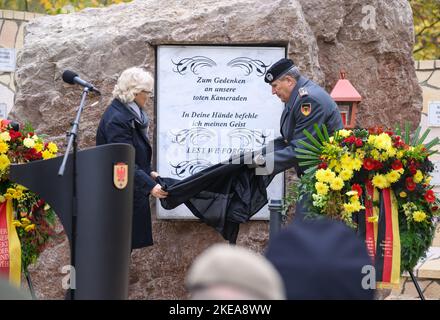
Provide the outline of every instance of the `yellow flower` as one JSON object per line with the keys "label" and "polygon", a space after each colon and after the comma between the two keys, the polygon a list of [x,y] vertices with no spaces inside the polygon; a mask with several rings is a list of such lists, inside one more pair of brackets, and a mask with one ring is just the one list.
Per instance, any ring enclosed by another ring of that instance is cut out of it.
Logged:
{"label": "yellow flower", "polygon": [[346,195],[351,196],[358,196],[358,192],[353,190],[349,190],[351,191],[346,192]]}
{"label": "yellow flower", "polygon": [[1,154],[0,157],[0,171],[3,171],[8,168],[10,164],[10,160],[9,159],[5,154]]}
{"label": "yellow flower", "polygon": [[338,131],[339,135],[343,137],[344,138],[345,138],[351,135],[352,131],[351,130],[347,130],[343,129]]}
{"label": "yellow flower", "polygon": [[4,203],[2,202],[6,201],[6,198],[2,195],[0,195],[0,203]]}
{"label": "yellow flower", "polygon": [[353,162],[352,166],[353,170],[359,171],[362,167],[363,163],[363,161],[358,158],[355,158],[353,161]]}
{"label": "yellow flower", "polygon": [[399,193],[399,196],[402,198],[406,198],[407,197],[407,193],[403,191]]}
{"label": "yellow flower", "polygon": [[332,190],[341,190],[343,188],[344,184],[343,180],[339,177],[335,177],[331,182],[330,187]]}
{"label": "yellow flower", "polygon": [[29,219],[24,217],[25,218],[21,218],[21,223],[25,226],[30,224],[30,220]]}
{"label": "yellow flower", "polygon": [[376,187],[381,189],[388,188],[390,185],[389,181],[387,179],[384,175],[378,174],[377,174],[373,177],[372,182],[372,184]]}
{"label": "yellow flower", "polygon": [[396,155],[397,158],[400,159],[404,156],[404,152],[402,151],[398,151]]}
{"label": "yellow flower", "polygon": [[421,171],[419,170],[417,170],[415,175],[414,176],[414,182],[418,183],[422,182],[423,178],[423,175]]}
{"label": "yellow flower", "polygon": [[320,182],[330,182],[336,176],[334,172],[330,169],[318,169],[315,175],[316,179]]}
{"label": "yellow flower", "polygon": [[422,211],[416,211],[413,213],[413,217],[414,221],[419,222],[425,221],[426,217],[426,213]]}
{"label": "yellow flower", "polygon": [[53,155],[49,150],[44,150],[42,153],[43,160],[44,159],[49,159],[55,157],[54,153]]}
{"label": "yellow flower", "polygon": [[344,210],[347,213],[353,213],[355,210],[354,205],[351,203],[345,203],[343,204]]}
{"label": "yellow flower", "polygon": [[21,227],[23,225],[19,222],[21,221],[16,220],[13,220],[13,226],[17,227]]}
{"label": "yellow flower", "polygon": [[43,144],[39,143],[36,143],[34,147],[34,148],[37,152],[41,152],[43,149]]}
{"label": "yellow flower", "polygon": [[11,139],[9,132],[5,131],[5,132],[0,133],[0,141],[10,141]]}
{"label": "yellow flower", "polygon": [[316,190],[318,194],[322,195],[326,195],[327,194],[329,189],[328,185],[322,182],[316,182],[315,185]]}
{"label": "yellow flower", "polygon": [[392,170],[386,174],[386,178],[390,183],[394,183],[398,181],[400,179],[400,175],[398,171],[394,170]]}
{"label": "yellow flower", "polygon": [[33,148],[35,145],[35,141],[31,138],[25,138],[23,141],[23,145],[28,148]]}
{"label": "yellow flower", "polygon": [[55,143],[51,142],[49,144],[48,142],[47,148],[51,153],[56,154],[58,151],[57,145]]}
{"label": "yellow flower", "polygon": [[351,170],[342,170],[339,175],[339,176],[342,180],[346,181],[350,180],[353,176],[353,171]]}
{"label": "yellow flower", "polygon": [[27,232],[29,232],[35,229],[35,224],[31,224],[27,226],[26,225],[25,230]]}
{"label": "yellow flower", "polygon": [[425,178],[424,182],[427,184],[430,184],[432,177],[433,176],[427,175]]}
{"label": "yellow flower", "polygon": [[381,156],[379,151],[375,149],[374,148],[371,152],[371,156],[374,157],[372,158],[379,161]]}
{"label": "yellow flower", "polygon": [[367,218],[367,221],[371,223],[377,223],[379,218],[378,215],[372,215],[372,216]]}
{"label": "yellow flower", "polygon": [[14,195],[12,195],[14,199],[21,200],[19,199],[23,196],[23,192],[21,190],[17,189],[13,194]]}
{"label": "yellow flower", "polygon": [[6,153],[9,149],[9,145],[6,143],[2,141],[1,143],[0,141],[0,154],[2,154]]}

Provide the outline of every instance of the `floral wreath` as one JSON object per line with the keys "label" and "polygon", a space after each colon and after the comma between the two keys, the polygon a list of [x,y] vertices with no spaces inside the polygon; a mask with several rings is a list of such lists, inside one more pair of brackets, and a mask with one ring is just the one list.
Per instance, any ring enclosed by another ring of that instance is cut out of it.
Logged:
{"label": "floral wreath", "polygon": [[[420,258],[424,257],[432,242],[435,232],[435,227],[439,214],[439,200],[436,196],[430,183],[433,165],[428,157],[437,152],[431,149],[440,143],[438,137],[428,143],[424,142],[429,133],[429,129],[421,135],[420,126],[411,137],[408,123],[403,131],[398,127],[394,131],[377,128],[368,129],[338,130],[330,137],[326,127],[314,126],[314,136],[306,130],[302,131],[310,141],[299,141],[301,147],[296,149],[300,166],[306,168],[299,187],[292,187],[297,199],[309,195],[309,209],[311,217],[324,216],[343,221],[358,231],[362,227],[365,235],[371,225],[371,239],[377,239],[377,227],[384,218],[384,202],[388,196],[390,212],[394,214],[401,242],[393,249],[399,249],[401,270],[412,271]],[[366,241],[367,249],[379,250],[378,243]]]}
{"label": "floral wreath", "polygon": [[[44,135],[37,135],[30,124],[26,124],[21,130],[18,124],[8,120],[0,119],[0,204],[11,204],[12,212],[10,213],[12,217],[5,217],[5,221],[10,221],[16,230],[9,229],[8,238],[10,244],[14,241],[15,231],[20,244],[16,251],[12,250],[9,254],[12,270],[12,262],[17,256],[21,255],[20,261],[21,269],[27,273],[28,266],[36,261],[39,255],[45,248],[49,240],[54,234],[55,214],[51,207],[42,199],[37,195],[23,186],[13,182],[8,178],[10,164],[20,164],[38,160],[43,160],[55,157],[58,151],[57,145],[52,142],[44,142]],[[6,210],[7,206],[0,207]]]}

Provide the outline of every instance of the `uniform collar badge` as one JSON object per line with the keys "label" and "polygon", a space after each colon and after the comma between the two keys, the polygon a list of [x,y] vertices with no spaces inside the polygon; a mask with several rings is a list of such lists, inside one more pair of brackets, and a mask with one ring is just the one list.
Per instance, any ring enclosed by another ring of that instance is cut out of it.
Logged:
{"label": "uniform collar badge", "polygon": [[308,94],[307,88],[306,90],[304,87],[300,87],[302,88],[299,88],[298,92],[301,97],[309,95]]}

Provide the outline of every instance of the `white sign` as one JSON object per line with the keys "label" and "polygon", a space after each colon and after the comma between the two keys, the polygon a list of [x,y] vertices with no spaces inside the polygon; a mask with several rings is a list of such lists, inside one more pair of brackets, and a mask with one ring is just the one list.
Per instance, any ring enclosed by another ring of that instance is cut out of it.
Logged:
{"label": "white sign", "polygon": [[428,107],[428,126],[440,126],[440,101],[430,101]]}
{"label": "white sign", "polygon": [[435,186],[439,186],[440,184],[440,161],[432,161],[434,166],[434,170],[431,173],[432,179],[430,183],[431,185]]}
{"label": "white sign", "polygon": [[7,117],[7,104],[5,103],[0,102],[0,119],[6,119]]}
{"label": "white sign", "polygon": [[0,72],[13,72],[15,71],[16,63],[15,49],[0,48]]}
{"label": "white sign", "polygon": [[[159,175],[182,179],[217,163],[229,159],[232,154],[239,151],[259,150],[271,140],[280,135],[279,126],[280,118],[284,105],[277,97],[271,94],[271,88],[264,80],[264,74],[271,65],[285,56],[285,47],[237,47],[215,46],[159,46],[157,53],[157,163]],[[158,201],[157,205],[159,218],[194,219],[194,215],[183,205],[173,210],[164,210]],[[278,174],[268,188],[268,197],[274,199],[282,199],[284,193],[283,174]],[[267,206],[255,215],[254,219],[269,219]]]}

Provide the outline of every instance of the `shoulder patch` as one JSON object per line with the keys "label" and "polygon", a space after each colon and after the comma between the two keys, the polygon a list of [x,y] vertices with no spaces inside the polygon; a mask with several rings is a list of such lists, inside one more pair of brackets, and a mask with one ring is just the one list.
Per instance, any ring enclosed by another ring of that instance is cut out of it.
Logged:
{"label": "shoulder patch", "polygon": [[301,98],[302,97],[307,96],[308,94],[308,92],[306,88],[304,87],[300,87],[302,88],[299,88],[298,92]]}
{"label": "shoulder patch", "polygon": [[301,109],[300,107],[301,112],[304,116],[308,116],[311,112],[312,107],[311,104],[312,103],[304,103],[302,104],[301,105]]}

